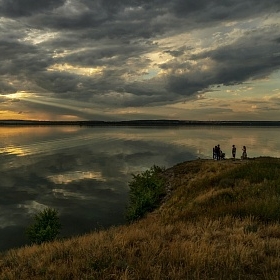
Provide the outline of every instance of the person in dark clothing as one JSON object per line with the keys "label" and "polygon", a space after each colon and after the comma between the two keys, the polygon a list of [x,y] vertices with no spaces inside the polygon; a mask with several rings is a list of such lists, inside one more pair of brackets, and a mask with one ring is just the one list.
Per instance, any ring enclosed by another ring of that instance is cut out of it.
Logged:
{"label": "person in dark clothing", "polygon": [[216,159],[216,154],[217,146],[213,147],[213,159]]}
{"label": "person in dark clothing", "polygon": [[247,151],[246,146],[243,146],[242,151],[243,151],[242,154],[242,159],[247,159]]}
{"label": "person in dark clothing", "polygon": [[216,154],[217,160],[220,160],[220,153],[221,151],[219,143],[217,146]]}
{"label": "person in dark clothing", "polygon": [[234,160],[236,156],[236,149],[235,145],[232,145],[232,156]]}

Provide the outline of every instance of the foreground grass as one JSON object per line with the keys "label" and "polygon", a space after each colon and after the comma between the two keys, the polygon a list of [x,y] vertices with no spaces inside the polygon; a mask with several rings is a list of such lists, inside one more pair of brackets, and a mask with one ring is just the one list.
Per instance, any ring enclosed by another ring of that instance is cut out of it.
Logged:
{"label": "foreground grass", "polygon": [[179,164],[165,171],[163,176],[170,194],[160,208],[139,221],[130,225],[113,228],[60,242],[56,242],[9,251],[0,257],[0,279],[191,279],[280,279],[280,159],[268,158],[260,158],[246,161],[224,161],[200,160]]}

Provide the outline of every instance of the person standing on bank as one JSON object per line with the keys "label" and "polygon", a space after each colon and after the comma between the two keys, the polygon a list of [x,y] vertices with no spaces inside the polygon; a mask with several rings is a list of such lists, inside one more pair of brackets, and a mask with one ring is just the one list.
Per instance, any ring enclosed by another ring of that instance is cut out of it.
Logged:
{"label": "person standing on bank", "polygon": [[232,145],[232,156],[234,160],[236,156],[236,149],[235,145]]}
{"label": "person standing on bank", "polygon": [[247,153],[246,146],[243,146],[242,151],[243,151],[242,154],[242,159],[246,159],[247,157]]}
{"label": "person standing on bank", "polygon": [[216,154],[217,160],[220,160],[220,153],[221,151],[219,143],[217,146]]}
{"label": "person standing on bank", "polygon": [[217,150],[217,146],[213,147],[213,159],[216,159],[217,158],[216,154]]}

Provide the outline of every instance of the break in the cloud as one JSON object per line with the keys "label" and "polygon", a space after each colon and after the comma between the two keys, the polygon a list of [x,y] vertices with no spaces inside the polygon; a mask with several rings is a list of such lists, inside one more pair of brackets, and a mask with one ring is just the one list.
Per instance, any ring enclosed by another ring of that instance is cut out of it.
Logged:
{"label": "break in the cloud", "polygon": [[[46,119],[136,119],[145,118],[208,119],[277,119],[280,106],[275,100],[279,100],[280,90],[279,78],[280,74],[280,2],[276,0],[237,0],[233,1],[183,0],[168,1],[164,0],[58,0],[54,1],[30,0],[1,0],[0,5],[0,102],[1,118]],[[244,85],[250,87],[250,91],[244,89]],[[14,98],[17,102],[11,102]]]}

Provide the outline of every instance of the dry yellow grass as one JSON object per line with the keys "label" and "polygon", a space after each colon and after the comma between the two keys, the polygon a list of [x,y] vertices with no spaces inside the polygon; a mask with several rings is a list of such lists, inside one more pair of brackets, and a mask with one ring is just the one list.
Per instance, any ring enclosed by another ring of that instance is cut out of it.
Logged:
{"label": "dry yellow grass", "polygon": [[[242,187],[248,183],[247,179],[237,181],[234,186],[229,186],[232,182],[221,175],[230,172],[235,172],[236,168],[247,163],[238,161],[223,161],[219,162],[198,160],[198,161],[183,163],[165,171],[166,183],[172,191],[168,198],[160,208],[138,222],[130,225],[117,227],[83,236],[61,241],[9,251],[1,256],[0,265],[0,279],[140,279],[261,279],[280,279],[280,226],[276,220],[266,223],[253,216],[249,216],[237,218],[230,215],[217,215],[219,207],[223,206],[223,201],[217,206],[214,202],[224,195],[233,193],[239,196],[242,192]],[[213,209],[205,210],[208,204],[213,205]]]}

